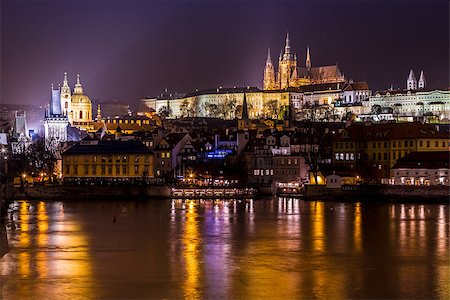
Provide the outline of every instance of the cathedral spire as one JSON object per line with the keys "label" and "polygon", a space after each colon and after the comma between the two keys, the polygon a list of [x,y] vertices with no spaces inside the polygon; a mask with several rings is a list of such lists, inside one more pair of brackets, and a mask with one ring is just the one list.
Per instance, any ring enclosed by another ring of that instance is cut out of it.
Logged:
{"label": "cathedral spire", "polygon": [[266,63],[267,64],[272,63],[271,58],[270,48],[269,46],[268,51]]}
{"label": "cathedral spire", "polygon": [[246,98],[246,94],[244,91],[244,95],[242,109],[242,115],[241,119],[246,120],[248,119],[248,107]]}
{"label": "cathedral spire", "polygon": [[289,33],[288,31],[286,37],[285,50],[285,54],[290,54],[290,42],[289,37]]}
{"label": "cathedral spire", "polygon": [[411,69],[409,75],[407,79],[407,90],[413,90],[417,89],[417,81],[415,76],[414,73],[413,69]]}
{"label": "cathedral spire", "polygon": [[418,88],[420,89],[424,89],[426,85],[426,81],[423,70],[422,70],[420,74],[420,77],[418,83]]}
{"label": "cathedral spire", "polygon": [[76,82],[74,90],[74,94],[83,94],[83,88],[80,82],[80,76],[81,75],[77,74],[77,82]]}
{"label": "cathedral spire", "polygon": [[307,48],[306,63],[306,67],[308,70],[309,72],[311,69],[311,62],[310,53],[309,44]]}

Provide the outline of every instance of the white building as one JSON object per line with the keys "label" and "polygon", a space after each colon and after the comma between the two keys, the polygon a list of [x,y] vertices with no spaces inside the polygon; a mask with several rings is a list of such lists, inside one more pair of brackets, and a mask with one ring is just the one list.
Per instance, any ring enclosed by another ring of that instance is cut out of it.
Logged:
{"label": "white building", "polygon": [[52,86],[52,95],[49,109],[48,110],[44,119],[44,133],[46,145],[49,149],[56,150],[60,143],[67,141],[67,129],[69,125],[69,121],[67,117],[63,113],[61,108],[60,89],[55,90]]}
{"label": "white building", "polygon": [[367,100],[362,102],[366,113],[370,113],[375,106],[379,106],[382,108],[387,108],[389,107],[393,109],[393,115],[396,117],[411,117],[436,116],[440,121],[447,122],[450,120],[450,90],[436,90],[432,91],[420,90],[388,90],[377,92]]}
{"label": "white building", "polygon": [[413,152],[398,160],[391,170],[391,178],[390,183],[396,185],[443,185],[450,186],[449,177],[449,158],[450,152],[446,151],[437,151],[435,152]]}

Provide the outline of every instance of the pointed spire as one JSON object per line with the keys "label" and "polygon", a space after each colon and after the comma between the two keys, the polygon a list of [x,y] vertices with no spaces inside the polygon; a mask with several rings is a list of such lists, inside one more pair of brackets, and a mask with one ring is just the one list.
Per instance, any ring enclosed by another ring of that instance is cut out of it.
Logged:
{"label": "pointed spire", "polygon": [[426,81],[423,70],[422,70],[420,74],[420,77],[418,83],[418,88],[420,89],[424,89],[426,85]]}
{"label": "pointed spire", "polygon": [[266,64],[270,63],[271,64],[272,63],[271,58],[270,48],[269,46],[268,51],[267,57]]}
{"label": "pointed spire", "polygon": [[417,81],[415,76],[414,73],[413,69],[411,69],[409,75],[407,79],[407,90],[413,90],[417,89]]}
{"label": "pointed spire", "polygon": [[246,98],[246,94],[244,91],[244,95],[242,109],[242,115],[241,119],[247,120],[248,118],[248,107]]}
{"label": "pointed spire", "polygon": [[408,77],[408,80],[416,80],[415,75],[413,69],[411,69]]}
{"label": "pointed spire", "polygon": [[83,88],[80,81],[80,76],[81,75],[77,74],[77,79],[74,90],[74,94],[83,94]]}
{"label": "pointed spire", "polygon": [[306,67],[308,70],[309,72],[311,68],[311,62],[310,53],[309,44],[307,48],[306,63]]}
{"label": "pointed spire", "polygon": [[64,72],[64,76],[63,83],[61,90],[61,94],[70,94],[70,88],[68,82],[67,76],[67,72]]}
{"label": "pointed spire", "polygon": [[290,53],[290,46],[289,33],[288,31],[286,36],[285,51],[285,55],[290,55],[291,51]]}

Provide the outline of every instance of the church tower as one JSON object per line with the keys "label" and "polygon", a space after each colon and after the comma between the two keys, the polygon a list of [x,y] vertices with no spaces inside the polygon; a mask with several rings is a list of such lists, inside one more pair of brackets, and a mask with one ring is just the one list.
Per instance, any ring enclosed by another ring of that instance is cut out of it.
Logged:
{"label": "church tower", "polygon": [[51,92],[52,94],[50,103],[49,108],[44,119],[44,133],[46,145],[48,149],[56,151],[60,143],[67,141],[67,129],[69,124],[67,116],[64,115],[61,106],[61,89],[54,89],[52,85]]}
{"label": "church tower", "polygon": [[306,61],[305,65],[309,73],[311,70],[311,65],[310,50],[308,45],[307,50]]}
{"label": "church tower", "polygon": [[80,80],[79,74],[77,74],[77,79],[71,99],[71,116],[72,126],[77,127],[81,129],[87,130],[92,127],[92,118],[93,120],[92,111],[92,103],[89,97],[85,94],[82,86]]}
{"label": "church tower", "polygon": [[71,120],[70,121],[71,103],[71,90],[69,85],[68,82],[67,76],[67,72],[64,72],[64,75],[63,84],[61,88],[61,102],[62,114],[67,117],[69,118],[69,123]]}
{"label": "church tower", "polygon": [[416,90],[417,88],[417,82],[416,78],[412,69],[411,70],[407,79],[407,90]]}
{"label": "church tower", "polygon": [[424,89],[426,86],[426,81],[423,70],[422,70],[420,74],[420,77],[418,83],[418,89]]}
{"label": "church tower", "polygon": [[270,48],[269,48],[265,67],[264,72],[263,89],[266,90],[273,90],[277,88],[276,86],[275,77],[275,71],[271,58],[270,52]]}
{"label": "church tower", "polygon": [[291,53],[290,42],[289,37],[289,33],[287,33],[285,47],[283,56],[280,53],[279,70],[279,77],[280,89],[285,89],[289,87],[291,81],[295,81],[297,79],[294,73],[294,76],[292,76],[297,67],[296,57]]}

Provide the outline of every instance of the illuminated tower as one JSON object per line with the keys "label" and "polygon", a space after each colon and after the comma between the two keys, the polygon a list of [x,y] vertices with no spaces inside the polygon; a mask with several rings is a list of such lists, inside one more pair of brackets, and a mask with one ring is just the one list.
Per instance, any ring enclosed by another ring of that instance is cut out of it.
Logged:
{"label": "illuminated tower", "polygon": [[92,122],[93,117],[92,116],[92,103],[88,96],[84,92],[83,88],[81,84],[79,74],[77,74],[77,81],[75,85],[71,100],[72,118],[71,118],[73,126],[83,129],[88,129]]}
{"label": "illuminated tower", "polygon": [[61,103],[62,113],[63,115],[68,117],[70,123],[71,119],[70,115],[71,109],[71,91],[70,87],[68,83],[67,74],[67,72],[64,72],[64,75],[63,84],[61,88]]}
{"label": "illuminated tower", "polygon": [[275,76],[275,72],[273,64],[271,60],[270,49],[269,47],[264,73],[263,88],[265,90],[272,90],[278,88],[276,87]]}
{"label": "illuminated tower", "polygon": [[412,69],[411,70],[407,79],[407,90],[416,90],[417,88],[417,82],[416,78]]}
{"label": "illuminated tower", "polygon": [[[296,57],[291,52],[289,36],[289,33],[287,33],[285,47],[283,56],[279,63],[279,77],[280,89],[284,89],[289,87],[291,81],[297,80],[295,72],[297,67]],[[280,57],[281,58],[281,54]]]}
{"label": "illuminated tower", "polygon": [[308,71],[308,73],[311,69],[311,61],[310,54],[309,45],[307,48],[306,62],[305,65]]}
{"label": "illuminated tower", "polygon": [[426,86],[426,81],[423,70],[422,70],[420,74],[420,77],[418,83],[418,89],[424,89]]}
{"label": "illuminated tower", "polygon": [[44,131],[46,146],[53,151],[57,150],[60,143],[61,142],[67,141],[67,128],[69,124],[67,116],[64,115],[61,106],[61,93],[60,89],[53,89],[53,84],[51,89],[52,95],[48,111],[46,113],[44,120]]}

